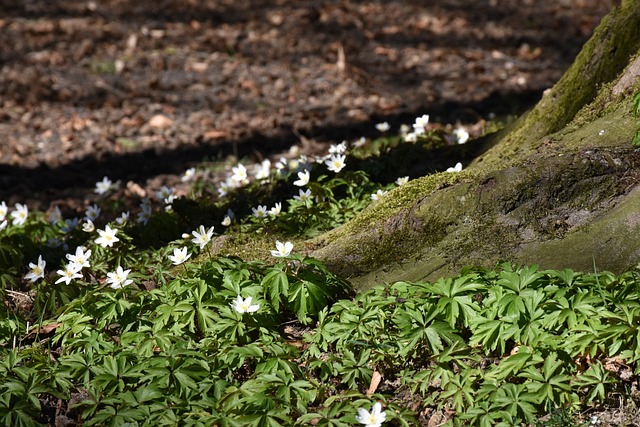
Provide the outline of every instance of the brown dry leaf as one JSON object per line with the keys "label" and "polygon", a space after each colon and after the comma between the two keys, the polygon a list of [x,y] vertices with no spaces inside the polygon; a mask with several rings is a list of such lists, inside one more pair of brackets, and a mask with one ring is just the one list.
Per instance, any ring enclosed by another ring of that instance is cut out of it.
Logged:
{"label": "brown dry leaf", "polygon": [[128,183],[127,181],[125,193],[127,196],[134,195],[135,195],[142,198],[147,196],[146,195],[146,191],[138,184],[132,181],[129,181]]}
{"label": "brown dry leaf", "polygon": [[293,346],[299,349],[304,350],[308,347],[308,344],[300,340],[288,340],[284,342],[287,344]]}
{"label": "brown dry leaf", "polygon": [[165,129],[173,125],[173,120],[166,116],[161,114],[156,114],[149,120],[148,124],[149,126],[154,128]]}
{"label": "brown dry leaf", "polygon": [[44,325],[39,328],[37,328],[37,332],[47,334],[53,331],[58,327],[62,325],[62,323],[54,323],[50,324]]}
{"label": "brown dry leaf", "polygon": [[34,325],[34,326],[26,335],[26,337],[31,338],[32,338],[39,334],[48,334],[52,332],[58,327],[62,325],[62,323],[50,323],[52,324],[41,325],[43,326]]}
{"label": "brown dry leaf", "polygon": [[430,427],[436,427],[440,426],[444,424],[448,421],[448,417],[446,415],[443,411],[440,411],[436,412],[429,418],[427,426]]}
{"label": "brown dry leaf", "polygon": [[624,365],[624,361],[618,357],[612,357],[604,360],[604,367],[607,371],[612,372],[618,373]]}
{"label": "brown dry leaf", "polygon": [[214,129],[212,130],[206,131],[203,135],[203,140],[208,141],[223,138],[227,136],[226,132],[219,130]]}
{"label": "brown dry leaf", "polygon": [[371,382],[366,394],[367,396],[371,396],[377,389],[381,381],[382,377],[382,376],[378,371],[374,371],[373,375],[372,376]]}

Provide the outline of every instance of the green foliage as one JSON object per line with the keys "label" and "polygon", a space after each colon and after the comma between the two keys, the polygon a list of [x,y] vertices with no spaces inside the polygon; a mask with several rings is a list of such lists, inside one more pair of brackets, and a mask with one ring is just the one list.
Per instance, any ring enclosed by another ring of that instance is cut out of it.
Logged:
{"label": "green foliage", "polygon": [[[248,213],[248,202],[273,203],[291,194],[296,168],[230,191],[228,199],[203,204],[183,199],[170,209],[164,207],[135,222],[125,219],[119,226],[115,247],[101,247],[90,227],[84,231],[67,222],[45,221],[42,213],[33,213],[23,225],[11,225],[0,233],[0,290],[6,298],[0,310],[0,424],[20,426],[51,425],[56,410],[82,425],[290,426],[294,425],[349,426],[357,424],[357,410],[381,402],[388,426],[417,426],[417,414],[438,411],[451,415],[447,425],[572,425],[572,414],[606,406],[627,392],[633,376],[640,373],[640,276],[639,272],[583,274],[571,270],[547,271],[503,263],[492,269],[467,269],[458,276],[430,282],[394,282],[354,295],[348,282],[329,271],[320,261],[298,253],[278,254],[276,264],[213,255],[205,242],[201,247],[187,236],[171,241],[198,219],[219,215],[230,206]],[[280,214],[235,218],[233,233],[259,233],[270,236],[311,236],[344,223],[369,204],[372,192],[393,187],[373,182],[370,174],[349,168],[332,175],[322,165],[307,185],[314,197],[305,201],[290,199]],[[54,271],[66,268],[71,247],[92,251],[90,268],[81,268],[68,284]],[[45,274],[29,281],[26,265],[42,255],[48,262]],[[398,138],[384,138],[366,148],[386,155],[401,142]],[[186,262],[168,262],[173,251],[184,247],[193,256]],[[127,283],[113,283],[117,268],[130,270]],[[422,146],[445,144],[429,133],[416,143]],[[364,149],[350,160],[368,163]],[[634,113],[639,114],[640,96],[635,96]]]}
{"label": "green foliage", "polygon": [[[151,290],[128,287],[118,290],[94,286],[91,291],[77,289],[60,313],[47,320],[54,334],[19,350],[5,340],[0,367],[0,417],[13,425],[38,425],[45,395],[65,400],[81,392],[87,396],[69,410],[87,425],[130,423],[160,425],[182,418],[187,423],[219,423],[223,425],[303,425],[310,422],[328,426],[353,425],[358,404],[376,374],[422,400],[424,406],[455,412],[455,424],[484,425],[534,423],[542,416],[566,408],[602,405],[625,387],[603,364],[611,356],[637,369],[640,280],[634,270],[617,277],[607,273],[586,275],[569,271],[538,271],[535,266],[521,268],[506,263],[493,270],[469,270],[457,277],[417,283],[397,282],[349,298],[348,284],[327,271],[319,261],[291,254],[275,266],[233,258],[218,258],[187,266],[180,274]],[[388,402],[386,408],[391,425],[413,425],[411,411]],[[239,313],[230,305],[238,295],[251,296],[260,309],[254,313]],[[283,335],[282,326],[293,323],[301,331],[313,323],[295,342]],[[589,361],[585,369],[576,360]],[[49,357],[52,348],[59,355]]]}
{"label": "green foliage", "polygon": [[[640,92],[639,92],[634,95],[633,102],[633,107],[632,111],[634,115],[634,117],[639,118],[640,116]],[[635,146],[640,146],[640,126],[639,126],[633,138],[632,143]]]}

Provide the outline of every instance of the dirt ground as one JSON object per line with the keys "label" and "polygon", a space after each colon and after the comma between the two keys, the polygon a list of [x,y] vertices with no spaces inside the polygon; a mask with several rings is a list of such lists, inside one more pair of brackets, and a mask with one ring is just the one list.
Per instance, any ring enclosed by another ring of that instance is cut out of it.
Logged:
{"label": "dirt ground", "polygon": [[86,195],[102,177],[139,183],[144,189],[175,181],[191,165],[233,154],[257,158],[282,151],[303,139],[324,143],[377,135],[373,124],[387,120],[394,130],[424,113],[441,123],[473,123],[490,114],[516,114],[536,102],[542,91],[556,82],[615,0],[216,0],[160,0],[152,3],[129,0],[21,0],[0,2],[0,201],[29,203],[31,207],[45,209],[49,203]]}

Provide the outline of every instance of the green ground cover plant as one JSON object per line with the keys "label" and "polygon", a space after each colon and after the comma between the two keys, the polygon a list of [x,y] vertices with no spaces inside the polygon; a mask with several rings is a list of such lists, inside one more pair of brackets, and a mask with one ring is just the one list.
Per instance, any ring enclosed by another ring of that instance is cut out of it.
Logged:
{"label": "green ground cover plant", "polygon": [[[371,143],[337,144],[325,158],[310,159],[303,156],[255,165],[251,175],[241,163],[215,183],[198,181],[195,169],[185,172],[185,180],[193,180],[191,197],[177,197],[169,187],[158,192],[156,201],[142,200],[135,219],[115,196],[115,185],[107,178],[96,184],[95,203],[89,204],[83,218],[64,218],[59,210],[32,212],[19,203],[12,210],[0,203],[0,286],[5,302],[0,308],[0,424],[16,426],[54,425],[62,419],[88,426],[336,426],[425,425],[430,414],[445,413],[447,425],[589,425],[590,414],[624,400],[632,406],[638,399],[634,378],[640,373],[640,271],[583,273],[501,263],[490,269],[468,267],[458,275],[433,282],[398,282],[383,284],[356,294],[347,280],[330,272],[320,261],[304,255],[302,240],[340,225],[410,177],[400,177],[394,182],[377,181],[374,171],[356,167],[403,144],[436,146],[467,141],[461,130],[449,141],[440,133],[427,130],[428,116],[421,117],[399,137],[385,137]],[[222,235],[258,235],[271,242],[258,259],[246,259],[210,250]],[[462,166],[455,166],[441,173],[456,173]]]}

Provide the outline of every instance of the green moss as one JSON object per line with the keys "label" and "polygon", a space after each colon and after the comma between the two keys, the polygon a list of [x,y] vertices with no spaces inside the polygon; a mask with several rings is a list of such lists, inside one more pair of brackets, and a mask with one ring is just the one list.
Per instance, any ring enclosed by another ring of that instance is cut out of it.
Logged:
{"label": "green moss", "polygon": [[428,175],[411,181],[390,191],[380,200],[373,203],[352,220],[343,226],[328,232],[310,241],[313,246],[325,245],[343,236],[353,234],[370,228],[372,224],[376,224],[386,218],[390,218],[411,206],[416,200],[429,195],[436,191],[469,178],[473,175],[465,170],[459,173],[441,173]]}
{"label": "green moss", "polygon": [[275,240],[290,241],[294,244],[294,251],[300,253],[305,253],[306,251],[303,239],[289,237],[291,236],[284,237],[263,233],[249,233],[231,232],[222,236],[219,236],[213,244],[211,250],[215,255],[226,256],[236,256],[246,260],[258,260],[266,262],[273,262],[274,258],[270,256],[270,251],[275,249]]}

